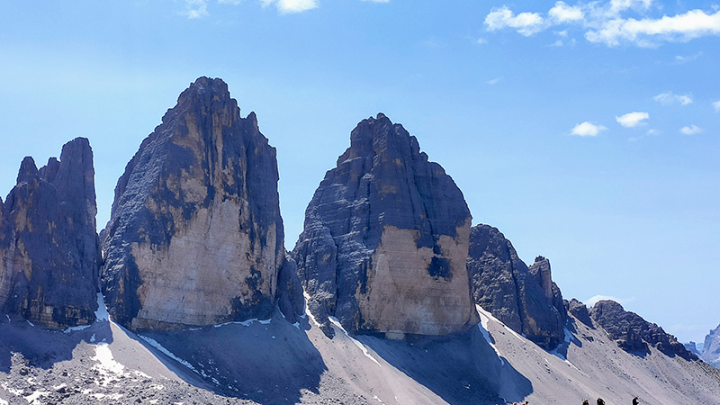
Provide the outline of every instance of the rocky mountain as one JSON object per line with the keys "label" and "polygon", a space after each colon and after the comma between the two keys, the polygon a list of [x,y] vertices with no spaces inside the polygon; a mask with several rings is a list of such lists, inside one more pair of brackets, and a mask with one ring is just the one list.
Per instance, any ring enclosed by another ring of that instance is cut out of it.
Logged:
{"label": "rocky mountain", "polygon": [[98,275],[100,253],[95,218],[97,210],[95,197],[93,155],[88,139],[78,138],[63,146],[60,160],[50,158],[47,165],[38,170],[32,157],[23,159],[17,178],[17,183],[3,204],[0,199],[0,225],[0,311],[21,316],[31,322],[41,324],[52,329],[63,329],[71,326],[86,325],[94,321],[97,307]]}
{"label": "rocky mountain", "polygon": [[[103,234],[104,264],[102,270],[102,287],[111,314],[117,322],[133,330],[148,329],[163,330],[272,317],[276,297],[287,293],[294,286],[292,266],[283,271],[283,283],[278,294],[278,274],[285,264],[284,233],[277,188],[278,174],[275,150],[261,132],[254,112],[242,119],[236,100],[231,97],[226,83],[221,80],[201,77],[179,96],[177,105],[166,112],[161,124],[143,142],[117,183],[111,218]],[[298,299],[285,299],[284,308],[298,306]],[[302,311],[300,306],[286,316]]]}
{"label": "rocky mountain", "polygon": [[498,229],[485,224],[480,224],[472,228],[470,235],[470,245],[467,266],[474,301],[513,330],[524,335],[542,347],[549,350],[554,349],[565,337],[564,329],[567,316],[561,293],[556,284],[552,281],[550,263],[545,257],[538,256],[530,268],[521,260],[511,243]]}
{"label": "rocky mountain", "polygon": [[609,300],[604,300],[596,303],[590,310],[590,315],[594,322],[603,328],[619,347],[628,352],[635,353],[649,353],[651,346],[669,356],[678,356],[688,360],[697,360],[697,356],[687,350],[683,344],[678,342],[674,336],[666,333],[658,324],[648,322],[633,312],[627,311],[617,302]]}
{"label": "rocky mountain", "polygon": [[399,124],[394,124],[383,113],[360,122],[351,133],[351,146],[337,159],[337,166],[327,172],[307,207],[304,228],[293,251],[300,279],[307,294],[310,311],[330,334],[328,317],[336,317],[348,332],[384,333],[386,337],[401,339],[407,334],[430,335],[444,335],[466,329],[477,322],[477,315],[471,299],[465,262],[467,256],[471,216],[462,193],[440,165],[429,161],[427,155],[421,151],[417,139]]}
{"label": "rocky mountain", "polygon": [[702,354],[702,359],[717,368],[720,368],[720,324],[718,327],[710,331],[706,337],[704,342]]}
{"label": "rocky mountain", "polygon": [[684,343],[684,347],[691,353],[697,356],[699,358],[702,354],[701,350],[697,347],[696,343],[692,341],[691,341],[687,343]]}

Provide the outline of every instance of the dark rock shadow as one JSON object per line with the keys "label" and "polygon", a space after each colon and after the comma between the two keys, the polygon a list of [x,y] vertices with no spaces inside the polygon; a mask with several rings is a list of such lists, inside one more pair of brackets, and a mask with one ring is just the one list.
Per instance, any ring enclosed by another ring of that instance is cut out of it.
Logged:
{"label": "dark rock shadow", "polygon": [[[319,394],[321,376],[327,369],[320,353],[310,341],[305,331],[307,320],[301,320],[298,328],[284,320],[277,314],[270,323],[255,321],[246,326],[238,323],[169,332],[141,332],[137,335],[127,333],[153,352],[159,360],[172,369],[180,368],[188,371],[187,375],[177,374],[187,383],[223,396],[241,398],[268,405],[298,403],[305,389]],[[166,350],[170,355],[157,348],[157,343]]]}
{"label": "dark rock shadow", "polygon": [[521,401],[533,392],[532,383],[505,360],[499,357],[476,326],[467,331],[443,337],[411,337],[404,341],[393,341],[370,335],[357,336],[358,340],[369,347],[378,355],[411,378],[429,389],[449,404],[474,404],[479,405]]}
{"label": "dark rock shadow", "polygon": [[9,372],[11,367],[11,359],[12,353],[20,353],[24,358],[29,366],[41,368],[46,370],[52,368],[55,363],[72,359],[74,350],[81,342],[94,343],[104,342],[111,343],[113,339],[109,321],[99,321],[82,330],[76,330],[69,333],[46,329],[38,325],[33,326],[23,318],[18,316],[12,316],[10,322],[4,314],[0,323],[0,372]]}

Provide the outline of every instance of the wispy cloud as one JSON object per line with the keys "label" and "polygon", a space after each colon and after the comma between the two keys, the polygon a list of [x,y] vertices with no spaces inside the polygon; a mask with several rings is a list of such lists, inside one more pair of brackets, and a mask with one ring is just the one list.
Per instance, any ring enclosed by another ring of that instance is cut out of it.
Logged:
{"label": "wispy cloud", "polygon": [[476,43],[481,44],[487,44],[488,41],[486,39],[482,38],[478,38],[476,41]]}
{"label": "wispy cloud", "polygon": [[685,135],[689,135],[688,136],[703,132],[703,129],[695,125],[689,125],[691,126],[686,126],[680,129],[680,132]]}
{"label": "wispy cloud", "polygon": [[489,85],[494,85],[501,81],[503,79],[502,75],[501,77],[497,77],[497,78],[486,81],[485,83]]}
{"label": "wispy cloud", "polygon": [[695,60],[699,58],[703,53],[701,52],[695,53],[697,54],[686,56],[680,55],[676,55],[675,58],[675,64],[679,64],[678,65],[687,63]]}
{"label": "wispy cloud", "polygon": [[684,106],[692,103],[692,99],[690,95],[677,95],[670,92],[666,92],[658,95],[654,97],[654,100],[664,105],[672,105],[678,103]]}
{"label": "wispy cloud", "polygon": [[607,128],[601,125],[596,125],[586,121],[582,123],[575,126],[571,132],[571,135],[585,137],[595,137],[601,132],[607,129]]}
{"label": "wispy cloud", "polygon": [[623,305],[630,303],[636,300],[636,297],[624,298],[620,298],[612,296],[604,295],[595,295],[587,300],[585,303],[588,306],[594,306],[597,302],[605,300],[611,300]]}
{"label": "wispy cloud", "polygon": [[366,1],[378,3],[387,3],[391,0],[363,0],[361,1]]}
{"label": "wispy cloud", "polygon": [[656,129],[649,129],[645,134],[638,136],[628,138],[628,141],[635,142],[647,137],[655,136],[661,134],[659,133],[661,132]]}
{"label": "wispy cloud", "polygon": [[645,112],[632,112],[619,117],[616,116],[616,121],[624,127],[631,128],[635,127],[640,124],[642,124],[644,120],[649,119],[649,113]]}
{"label": "wispy cloud", "polygon": [[207,8],[207,0],[185,0],[185,9],[180,13],[186,16],[190,19],[196,19],[204,17],[209,15]]}
{"label": "wispy cloud", "polygon": [[720,100],[718,101],[712,103],[712,104],[716,112],[719,111],[720,111]]}
{"label": "wispy cloud", "polygon": [[[720,35],[720,11],[708,12],[698,9],[671,16],[664,15],[658,18],[646,16],[651,10],[659,7],[653,7],[653,0],[610,0],[609,2],[593,1],[572,6],[558,0],[545,16],[537,12],[522,12],[516,15],[506,6],[492,9],[485,19],[486,28],[491,31],[507,28],[515,29],[524,36],[531,36],[552,26],[572,24],[580,25],[586,30],[584,36],[590,42],[604,44],[611,47],[623,44],[631,44],[643,47],[655,47],[664,41],[671,42],[684,42],[695,38],[712,35]],[[630,17],[625,18],[624,14],[629,12],[640,14],[643,18],[638,19]]]}

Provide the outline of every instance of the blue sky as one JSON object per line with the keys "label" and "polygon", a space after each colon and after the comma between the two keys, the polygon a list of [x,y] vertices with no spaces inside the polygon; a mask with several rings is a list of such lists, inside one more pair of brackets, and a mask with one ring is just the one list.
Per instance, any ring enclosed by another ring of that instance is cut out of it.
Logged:
{"label": "blue sky", "polygon": [[349,144],[349,134],[358,121],[382,111],[415,135],[431,160],[441,163],[462,189],[476,222],[491,224],[504,232],[527,263],[540,253],[552,261],[554,276],[565,296],[587,301],[597,295],[617,297],[624,305],[684,340],[699,340],[720,322],[719,284],[720,242],[720,86],[717,79],[720,65],[720,16],[718,4],[707,1],[618,0],[593,2],[515,1],[224,0],[96,2],[0,1],[0,195],[11,190],[22,158],[31,154],[41,166],[49,156],[57,156],[63,143],[77,136],[89,137],[95,153],[100,228],[108,221],[114,186],[129,159],[186,87],[199,76],[223,77],[245,114],[256,111],[261,130],[278,150],[281,204],[289,249],[301,230],[305,208],[322,177]]}

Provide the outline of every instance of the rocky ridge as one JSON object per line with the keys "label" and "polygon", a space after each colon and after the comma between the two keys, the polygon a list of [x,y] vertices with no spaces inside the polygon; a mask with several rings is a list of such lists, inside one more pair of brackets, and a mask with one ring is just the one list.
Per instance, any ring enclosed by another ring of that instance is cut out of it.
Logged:
{"label": "rocky ridge", "polygon": [[349,333],[384,333],[387,337],[401,339],[407,334],[442,335],[465,329],[479,321],[470,297],[465,259],[467,254],[471,216],[461,191],[438,163],[430,162],[416,140],[399,124],[394,124],[383,113],[360,122],[351,133],[351,146],[337,159],[337,166],[327,172],[307,208],[304,229],[293,251],[300,279],[309,297],[308,305],[317,320],[325,325],[325,330],[331,333],[328,319],[335,316]]}
{"label": "rocky ridge", "polygon": [[650,352],[649,346],[656,348],[661,352],[669,356],[679,356],[687,360],[698,360],[697,356],[687,350],[683,344],[678,342],[674,336],[667,333],[655,323],[648,322],[634,312],[625,311],[621,304],[610,300],[603,300],[596,303],[589,309],[590,315],[594,322],[603,328],[619,347],[628,352],[644,354]]}
{"label": "rocky ridge", "polygon": [[474,301],[479,305],[516,332],[525,334],[529,339],[548,350],[554,349],[565,337],[564,329],[567,316],[561,293],[556,284],[552,281],[550,263],[546,258],[539,256],[530,268],[521,260],[511,243],[498,229],[485,224],[480,224],[472,228],[470,235],[470,245],[467,266]]}
{"label": "rocky ridge", "polygon": [[717,368],[720,368],[720,324],[718,327],[710,331],[706,337],[704,342],[702,355],[701,358],[705,361]]}
{"label": "rocky ridge", "polygon": [[[285,263],[284,234],[277,188],[278,174],[275,150],[261,133],[254,112],[242,119],[236,100],[231,97],[226,83],[221,80],[201,77],[179,96],[177,105],[166,113],[161,124],[143,142],[118,182],[110,220],[103,234],[104,265],[102,271],[102,286],[111,315],[121,324],[132,329],[172,329],[272,317],[278,290],[278,273]],[[284,289],[293,286],[291,268],[283,273]],[[296,300],[285,300],[296,307],[287,316],[300,312]]]}
{"label": "rocky ridge", "polygon": [[39,323],[54,330],[93,323],[97,307],[98,273],[100,254],[95,218],[96,208],[94,181],[93,154],[88,139],[78,138],[63,145],[60,159],[50,158],[47,164],[38,170],[32,157],[23,159],[17,178],[17,182],[4,203],[0,200],[0,274],[0,311],[23,316],[27,321]]}

